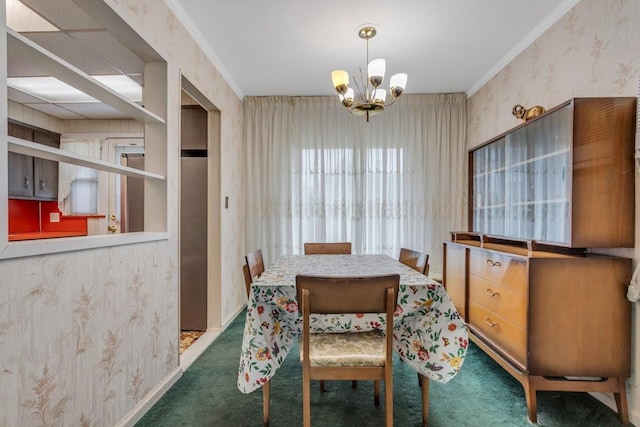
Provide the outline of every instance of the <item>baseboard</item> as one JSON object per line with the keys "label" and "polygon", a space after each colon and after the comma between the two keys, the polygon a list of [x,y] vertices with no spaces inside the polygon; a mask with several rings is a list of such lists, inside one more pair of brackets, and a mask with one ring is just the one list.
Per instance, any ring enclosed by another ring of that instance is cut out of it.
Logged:
{"label": "baseboard", "polygon": [[[609,393],[597,392],[590,392],[589,394],[599,401],[604,404],[617,414],[617,407],[613,395]],[[630,405],[629,406],[629,421],[632,425],[636,426],[640,425],[640,414],[637,409]]]}
{"label": "baseboard", "polygon": [[161,398],[182,375],[183,371],[180,367],[176,367],[174,371],[163,380],[142,400],[119,422],[116,425],[116,427],[132,427],[136,422],[140,420],[145,413]]}
{"label": "baseboard", "polygon": [[235,319],[241,311],[242,312],[247,306],[246,302],[245,304],[240,305],[232,315],[226,319],[221,328],[220,332],[224,331]]}

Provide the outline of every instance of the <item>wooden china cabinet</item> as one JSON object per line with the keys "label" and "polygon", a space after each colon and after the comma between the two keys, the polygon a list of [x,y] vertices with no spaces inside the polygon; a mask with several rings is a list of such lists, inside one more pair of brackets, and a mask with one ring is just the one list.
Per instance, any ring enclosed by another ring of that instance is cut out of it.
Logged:
{"label": "wooden china cabinet", "polygon": [[467,322],[472,340],[524,386],[529,420],[536,423],[536,390],[613,392],[621,422],[629,423],[625,381],[630,375],[631,337],[631,303],[625,298],[633,264],[630,259],[596,254],[597,248],[634,246],[634,134],[635,98],[575,98],[469,151],[469,232],[452,232],[452,239],[444,243],[444,284],[457,309]]}

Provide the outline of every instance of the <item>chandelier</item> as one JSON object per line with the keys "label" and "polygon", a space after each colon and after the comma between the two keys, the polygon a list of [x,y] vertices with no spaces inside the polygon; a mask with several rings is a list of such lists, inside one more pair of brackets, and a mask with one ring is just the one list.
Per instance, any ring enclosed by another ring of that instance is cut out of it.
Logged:
{"label": "chandelier", "polygon": [[340,101],[351,113],[361,116],[365,116],[368,123],[369,117],[383,112],[385,107],[392,105],[405,89],[407,81],[407,73],[399,73],[392,76],[390,80],[390,88],[389,92],[392,98],[390,103],[386,104],[386,90],[379,88],[384,79],[386,64],[384,59],[375,59],[369,62],[369,40],[376,35],[376,29],[371,26],[364,26],[359,31],[359,37],[366,40],[366,59],[368,64],[366,80],[360,67],[360,83],[354,75],[353,81],[358,93],[356,94],[353,88],[349,88],[349,74],[343,70],[334,70],[331,75],[334,87],[338,93]]}

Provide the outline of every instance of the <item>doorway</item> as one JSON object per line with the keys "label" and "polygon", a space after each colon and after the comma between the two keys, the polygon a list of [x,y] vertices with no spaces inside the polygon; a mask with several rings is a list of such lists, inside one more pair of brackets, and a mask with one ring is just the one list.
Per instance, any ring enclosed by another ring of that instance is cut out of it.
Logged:
{"label": "doorway", "polygon": [[[99,203],[103,205],[100,210],[108,212],[108,217],[104,219],[106,226],[99,228],[110,234],[123,233],[131,231],[142,231],[144,227],[143,219],[144,215],[143,210],[144,202],[143,181],[139,178],[130,179],[131,184],[130,191],[127,191],[129,179],[126,175],[101,173],[99,180]],[[107,160],[120,165],[124,165],[144,170],[144,137],[115,137],[106,139],[107,155]],[[139,225],[133,230],[128,230],[126,226],[126,216],[127,212],[140,219]],[[131,157],[132,162],[128,163]]]}
{"label": "doorway", "polygon": [[187,105],[182,104],[181,111],[181,152],[180,175],[180,324],[182,332],[206,331],[207,327],[207,258],[208,246],[207,237],[208,225],[207,221],[208,215],[208,183],[207,179],[208,169],[208,135],[207,112],[199,104]]}
{"label": "doorway", "polygon": [[182,81],[180,135],[180,208],[179,212],[180,260],[179,272],[180,304],[179,314],[181,364],[184,368],[184,359],[193,359],[193,347],[200,353],[212,341],[220,326],[220,190],[219,185],[220,121],[220,112],[192,85],[183,76]]}

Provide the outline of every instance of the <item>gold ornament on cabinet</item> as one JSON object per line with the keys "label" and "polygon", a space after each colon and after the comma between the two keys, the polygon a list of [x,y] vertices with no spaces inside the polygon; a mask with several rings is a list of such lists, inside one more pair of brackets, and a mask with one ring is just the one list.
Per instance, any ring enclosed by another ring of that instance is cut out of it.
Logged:
{"label": "gold ornament on cabinet", "polygon": [[517,103],[512,110],[512,114],[517,118],[521,119],[525,122],[530,119],[537,117],[547,111],[544,107],[538,105],[527,109],[523,106]]}

